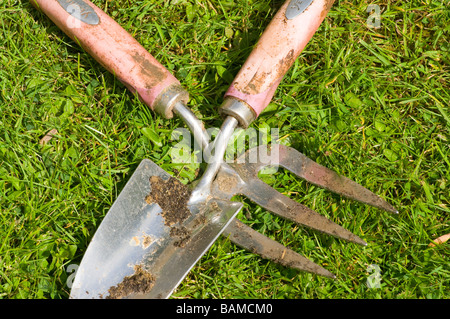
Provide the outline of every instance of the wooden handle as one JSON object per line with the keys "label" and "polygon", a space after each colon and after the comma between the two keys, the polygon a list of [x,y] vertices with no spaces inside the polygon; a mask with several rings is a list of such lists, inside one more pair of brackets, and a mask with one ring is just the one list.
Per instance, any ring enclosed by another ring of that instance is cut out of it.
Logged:
{"label": "wooden handle", "polygon": [[[157,104],[168,88],[181,87],[180,82],[124,29],[103,11],[88,0],[30,0],[32,4],[42,11],[62,30],[109,71],[115,75],[131,91],[138,94],[139,98],[153,110],[157,109],[164,117],[169,118],[173,116],[171,110],[158,108]],[[189,95],[182,89],[183,94],[179,94],[179,99],[186,103]]]}
{"label": "wooden handle", "polygon": [[229,88],[225,96],[234,97],[247,103],[258,116],[270,102],[280,82],[312,37],[324,19],[335,0],[287,0],[279,10],[261,37]]}

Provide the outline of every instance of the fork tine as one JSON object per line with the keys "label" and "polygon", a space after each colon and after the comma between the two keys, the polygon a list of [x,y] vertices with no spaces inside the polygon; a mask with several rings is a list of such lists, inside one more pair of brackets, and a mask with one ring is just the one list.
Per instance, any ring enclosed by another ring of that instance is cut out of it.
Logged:
{"label": "fork tine", "polygon": [[357,183],[313,161],[298,151],[292,148],[283,145],[279,145],[279,155],[278,164],[293,173],[297,176],[313,184],[338,194],[365,204],[382,209],[389,212],[398,213],[396,209],[380,197]]}
{"label": "fork tine", "polygon": [[280,193],[262,181],[257,178],[248,178],[244,173],[240,173],[241,178],[246,179],[246,187],[241,189],[241,193],[262,207],[272,212],[281,217],[288,219],[297,223],[344,240],[366,246],[368,244],[357,236],[323,216],[311,209],[299,203]]}
{"label": "fork tine", "polygon": [[330,272],[301,255],[277,242],[259,233],[235,218],[227,227],[223,233],[223,236],[227,237],[236,245],[244,248],[264,258],[287,267],[316,274],[334,279],[336,276]]}

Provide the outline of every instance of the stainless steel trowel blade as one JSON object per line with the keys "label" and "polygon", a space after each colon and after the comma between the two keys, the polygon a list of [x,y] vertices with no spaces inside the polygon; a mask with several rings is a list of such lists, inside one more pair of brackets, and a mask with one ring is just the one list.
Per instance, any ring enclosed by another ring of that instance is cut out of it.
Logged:
{"label": "stainless steel trowel blade", "polygon": [[134,173],[112,206],[94,235],[78,269],[71,290],[70,298],[168,298],[196,263],[210,247],[242,207],[241,203],[211,198],[208,202],[189,207],[190,215],[182,221],[168,225],[167,220],[160,205],[148,202],[147,196],[152,193],[150,178],[156,176],[167,182],[171,176],[150,160],[144,159]]}

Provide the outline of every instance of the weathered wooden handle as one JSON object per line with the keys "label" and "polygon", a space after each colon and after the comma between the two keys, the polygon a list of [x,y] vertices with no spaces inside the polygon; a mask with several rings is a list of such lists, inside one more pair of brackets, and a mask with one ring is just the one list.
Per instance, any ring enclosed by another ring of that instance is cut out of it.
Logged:
{"label": "weathered wooden handle", "polygon": [[[140,99],[153,110],[157,111],[167,118],[173,117],[171,106],[158,104],[169,102],[174,103],[181,100],[187,104],[188,94],[181,87],[179,81],[144,48],[123,28],[103,11],[88,0],[30,0],[32,4],[42,11],[61,29],[71,38],[130,89],[133,93],[137,93]],[[168,91],[172,91],[169,99],[163,95]]]}
{"label": "weathered wooden handle", "polygon": [[225,96],[236,98],[248,104],[253,110],[257,117],[269,103],[282,79],[314,34],[326,16],[334,1],[335,0],[287,0],[279,10],[261,37],[229,88]]}

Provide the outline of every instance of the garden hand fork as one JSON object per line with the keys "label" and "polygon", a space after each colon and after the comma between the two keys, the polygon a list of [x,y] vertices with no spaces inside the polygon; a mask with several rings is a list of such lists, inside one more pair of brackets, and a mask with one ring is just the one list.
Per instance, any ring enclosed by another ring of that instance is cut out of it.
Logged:
{"label": "garden hand fork", "polygon": [[[356,183],[314,162],[296,150],[280,145],[273,145],[269,156],[265,146],[250,150],[230,166],[222,165],[213,184],[214,196],[230,200],[234,194],[242,194],[269,211],[300,224],[351,242],[366,245],[363,240],[310,209],[288,198],[258,179],[257,173],[266,166],[280,166],[292,172],[299,177],[313,184],[351,199],[394,213],[398,213],[396,209],[378,196]],[[284,3],[262,35],[252,52],[229,87],[221,108],[222,113],[237,118],[241,126],[245,128],[254,120],[269,103],[283,77],[316,31],[335,0],[289,0]],[[224,233],[236,244],[271,260],[284,265],[330,277],[335,277],[331,273],[278,243],[260,234],[236,219],[226,229]]]}

